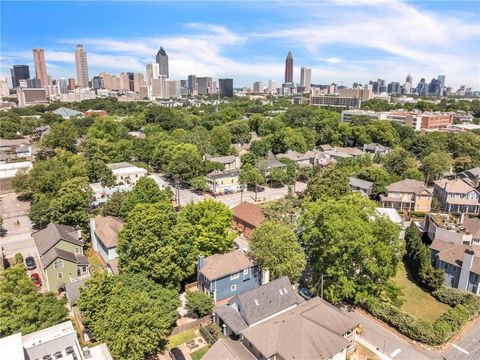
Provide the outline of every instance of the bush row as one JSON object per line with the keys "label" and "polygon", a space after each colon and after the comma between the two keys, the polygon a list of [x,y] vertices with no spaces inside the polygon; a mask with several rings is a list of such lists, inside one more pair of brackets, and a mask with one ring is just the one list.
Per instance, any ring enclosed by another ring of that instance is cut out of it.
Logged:
{"label": "bush row", "polygon": [[440,301],[444,302],[450,305],[455,304],[454,307],[449,310],[441,316],[432,324],[423,320],[416,318],[393,304],[381,301],[377,299],[370,299],[364,304],[366,309],[373,315],[378,318],[396,328],[399,332],[413,340],[434,346],[440,345],[446,342],[453,336],[458,333],[464,324],[470,320],[478,316],[480,312],[480,298],[468,293],[457,294],[460,290],[443,288],[436,291],[435,297]]}

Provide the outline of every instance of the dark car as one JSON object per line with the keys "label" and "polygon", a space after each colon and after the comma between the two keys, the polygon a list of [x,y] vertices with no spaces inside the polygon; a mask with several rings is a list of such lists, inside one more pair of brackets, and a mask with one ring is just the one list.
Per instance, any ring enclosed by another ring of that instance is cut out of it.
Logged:
{"label": "dark car", "polygon": [[38,287],[41,286],[42,283],[40,277],[38,273],[34,273],[31,275],[31,279],[34,285],[34,286]]}
{"label": "dark car", "polygon": [[170,356],[175,360],[186,360],[186,359],[182,352],[178,347],[175,347],[170,350]]}
{"label": "dark car", "polygon": [[300,289],[299,292],[300,295],[307,300],[309,300],[313,298],[313,294],[309,293],[311,292],[306,288],[304,287]]}
{"label": "dark car", "polygon": [[34,258],[31,256],[30,256],[25,259],[26,266],[28,270],[32,270],[36,269],[36,264]]}

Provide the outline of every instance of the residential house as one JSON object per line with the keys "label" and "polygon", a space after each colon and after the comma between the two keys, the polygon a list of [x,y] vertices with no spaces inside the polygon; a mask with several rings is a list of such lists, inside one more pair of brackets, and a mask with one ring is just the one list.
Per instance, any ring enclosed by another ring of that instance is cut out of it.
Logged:
{"label": "residential house", "polygon": [[364,195],[369,197],[372,193],[374,184],[372,182],[360,179],[354,177],[350,177],[349,180],[349,184],[352,190],[356,192],[359,192]]}
{"label": "residential house", "polygon": [[303,298],[299,297],[289,281],[288,277],[284,277],[274,280],[249,291],[244,292],[231,298],[227,304],[217,306],[214,310],[214,322],[221,326],[224,335],[236,337],[241,336],[243,331],[275,316],[292,309],[297,306],[299,302],[303,302]]}
{"label": "residential house", "polygon": [[4,162],[5,163],[0,162],[0,179],[11,178],[15,176],[19,170],[23,170],[28,171],[32,168],[32,162],[30,161],[23,161],[21,162],[10,162],[12,163]]}
{"label": "residential house", "polygon": [[240,170],[236,169],[229,171],[219,170],[215,170],[207,174],[206,178],[208,183],[209,189],[213,194],[218,195],[226,194],[234,192],[243,191],[243,186],[239,182]]}
{"label": "residential house", "polygon": [[61,107],[53,111],[54,114],[57,114],[61,116],[65,119],[69,119],[73,117],[79,116],[83,117],[84,115],[83,113],[75,110],[64,107]]}
{"label": "residential house", "polygon": [[121,162],[119,163],[115,163],[107,164],[107,166],[112,172],[115,179],[117,185],[121,185],[124,184],[134,186],[139,179],[147,175],[147,170],[133,165],[126,162]]}
{"label": "residential house", "polygon": [[463,226],[467,232],[468,231],[472,236],[472,244],[475,245],[480,245],[480,218],[478,217],[473,217],[465,216],[463,222]]}
{"label": "residential house", "polygon": [[245,144],[237,143],[232,145],[234,150],[237,156],[238,155],[240,157],[245,154],[249,153],[251,144]]}
{"label": "residential house", "polygon": [[230,298],[241,293],[255,288],[260,285],[260,271],[258,267],[245,253],[240,250],[236,250],[223,254],[215,254],[206,258],[202,256],[199,257],[197,268],[197,287],[202,291],[212,296],[215,302]]}
{"label": "residential house", "polygon": [[433,262],[435,267],[444,270],[445,276],[444,284],[447,286],[464,290],[480,295],[480,246],[474,245],[469,245],[457,244],[441,240],[434,240],[430,247]]}
{"label": "residential house", "polygon": [[457,175],[458,178],[461,179],[469,185],[474,188],[479,189],[480,187],[480,167],[476,167],[462,172]]}
{"label": "residential house", "polygon": [[64,291],[66,283],[90,276],[88,259],[83,254],[83,240],[80,235],[80,232],[69,226],[50,223],[47,227],[32,234],[40,259],[41,265],[44,271],[46,280],[46,284],[49,291]]}
{"label": "residential house", "polygon": [[230,171],[241,168],[240,156],[230,155],[226,156],[214,157],[206,153],[205,158],[205,159],[212,162],[216,162],[221,164],[225,167],[222,169],[226,171]]}
{"label": "residential house", "polygon": [[22,158],[31,157],[32,155],[32,146],[28,144],[22,144],[16,148],[15,151],[17,157]]}
{"label": "residential house", "polygon": [[289,150],[285,153],[281,153],[274,156],[278,160],[285,158],[289,159],[295,162],[298,166],[305,167],[309,167],[313,166],[315,162],[316,154],[314,151],[310,151],[304,154],[296,151],[290,150]]}
{"label": "residential house", "polygon": [[345,360],[349,352],[353,351],[355,344],[355,331],[358,323],[324,300],[316,297],[283,313],[247,329],[242,332],[242,344],[258,359],[305,359],[328,360]]}
{"label": "residential house", "polygon": [[383,207],[392,208],[399,210],[407,209],[406,210],[421,212],[429,212],[431,207],[432,195],[431,191],[427,188],[423,182],[410,179],[405,179],[386,186],[386,195],[381,195],[380,198]]}
{"label": "residential house", "polygon": [[253,355],[241,342],[232,340],[228,338],[219,338],[202,358],[202,360],[257,360]]}
{"label": "residential house", "polygon": [[108,270],[116,276],[118,273],[118,254],[116,250],[118,243],[120,231],[123,229],[124,223],[121,219],[111,216],[107,216],[97,215],[95,218],[90,220],[90,224],[92,244],[93,249],[99,254],[107,266]]}
{"label": "residential house", "polygon": [[443,210],[450,212],[465,212],[477,214],[480,214],[480,192],[460,179],[455,179],[451,180],[445,179],[441,179],[434,182],[434,194],[441,204]]}
{"label": "residential house", "polygon": [[364,144],[363,147],[363,151],[368,154],[377,155],[385,155],[389,153],[391,149],[390,148],[377,143],[371,143],[369,144]]}
{"label": "residential house", "polygon": [[107,345],[104,343],[91,347],[82,348],[77,338],[77,334],[71,320],[34,332],[24,335],[17,333],[0,339],[0,348],[1,358],[5,360],[27,360],[42,359],[44,360],[65,358],[63,359],[96,360],[113,360]]}
{"label": "residential house", "polygon": [[[476,226],[480,231],[480,219],[477,218],[478,222],[477,226],[474,219],[470,220],[469,217],[462,213],[460,217],[458,218],[449,214],[433,214],[431,213],[426,215],[422,226],[425,233],[431,241],[440,240],[450,242],[459,245],[470,245],[474,244],[473,234],[466,228],[469,227],[475,231]],[[480,237],[478,240],[478,245],[480,245]],[[468,225],[464,225],[465,221]]]}
{"label": "residential house", "polygon": [[248,239],[251,237],[252,231],[259,227],[261,223],[266,219],[261,208],[251,203],[247,202],[243,202],[233,208],[232,207],[233,217],[234,229],[238,231],[244,235]]}

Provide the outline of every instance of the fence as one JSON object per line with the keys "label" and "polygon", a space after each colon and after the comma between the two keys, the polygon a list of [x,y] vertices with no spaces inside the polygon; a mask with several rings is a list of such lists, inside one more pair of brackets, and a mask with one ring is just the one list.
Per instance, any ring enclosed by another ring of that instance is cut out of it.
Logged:
{"label": "fence", "polygon": [[171,335],[175,335],[188,330],[196,328],[202,325],[206,325],[212,322],[211,315],[208,315],[204,317],[191,322],[186,324],[175,327],[172,332]]}

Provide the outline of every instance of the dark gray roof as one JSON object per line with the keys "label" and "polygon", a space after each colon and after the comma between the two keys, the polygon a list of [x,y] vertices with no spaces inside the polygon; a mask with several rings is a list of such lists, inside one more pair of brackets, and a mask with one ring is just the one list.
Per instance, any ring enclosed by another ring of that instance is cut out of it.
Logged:
{"label": "dark gray roof", "polygon": [[277,168],[283,168],[287,167],[287,165],[275,159],[269,159],[268,158],[267,163],[268,168],[274,169]]}
{"label": "dark gray roof", "polygon": [[349,185],[352,186],[363,189],[367,189],[367,190],[373,187],[373,183],[369,181],[364,180],[353,177],[350,177],[349,180]]}
{"label": "dark gray roof", "polygon": [[229,171],[215,170],[207,174],[207,177],[213,179],[219,178],[230,177],[239,176],[240,172],[241,171],[237,169]]}
{"label": "dark gray roof", "polygon": [[205,360],[254,360],[256,359],[241,342],[229,339],[225,339],[221,338],[216,342],[204,356],[202,359]]}
{"label": "dark gray roof", "polygon": [[224,164],[229,164],[235,162],[235,156],[233,155],[226,156],[214,157],[210,155],[207,154],[206,157],[207,160]]}
{"label": "dark gray roof", "polygon": [[65,287],[67,300],[70,305],[74,305],[78,302],[77,301],[80,296],[80,287],[81,287],[85,284],[85,280],[84,279],[72,282],[68,282]]}
{"label": "dark gray roof", "polygon": [[364,145],[364,150],[368,150],[376,152],[386,152],[390,150],[390,148],[377,143],[369,143],[371,144]]}
{"label": "dark gray roof", "polygon": [[238,300],[240,312],[248,325],[252,324],[296,304],[297,302],[297,296],[287,276],[272,281],[255,289],[245,292],[234,297],[229,303],[232,304]]}
{"label": "dark gray roof", "polygon": [[42,256],[40,258],[41,261],[44,269],[48,267],[51,263],[55,261],[55,259],[60,258],[76,263],[77,263],[78,260],[76,256],[71,252],[57,248],[53,248],[48,251]]}
{"label": "dark gray roof", "polygon": [[51,223],[50,222],[46,228],[32,234],[34,241],[39,252],[40,256],[44,255],[47,251],[57,244],[60,240],[64,240],[73,244],[81,246],[83,245],[83,241],[78,238],[78,233],[73,227]]}
{"label": "dark gray roof", "polygon": [[215,312],[230,329],[237,335],[241,333],[241,331],[245,330],[248,326],[238,311],[231,306],[227,304],[221,305],[215,308]]}

